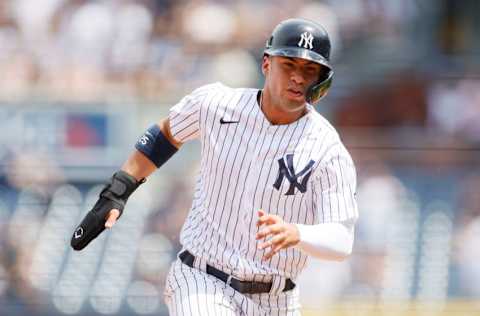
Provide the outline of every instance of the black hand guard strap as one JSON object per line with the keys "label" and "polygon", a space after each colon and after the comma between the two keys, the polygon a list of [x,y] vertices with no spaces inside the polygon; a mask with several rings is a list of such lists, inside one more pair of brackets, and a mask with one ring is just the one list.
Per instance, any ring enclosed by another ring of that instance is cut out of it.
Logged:
{"label": "black hand guard strap", "polygon": [[106,217],[112,209],[118,209],[120,213],[119,217],[121,216],[128,198],[145,180],[138,181],[133,177],[121,170],[113,175],[109,182],[100,193],[100,197],[92,209],[87,214],[73,234],[71,241],[72,248],[76,250],[82,250],[105,229]]}

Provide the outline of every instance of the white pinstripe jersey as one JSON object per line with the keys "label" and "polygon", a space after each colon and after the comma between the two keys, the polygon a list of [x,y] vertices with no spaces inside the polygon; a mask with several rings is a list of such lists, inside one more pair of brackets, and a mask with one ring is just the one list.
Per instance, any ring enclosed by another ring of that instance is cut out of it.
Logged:
{"label": "white pinstripe jersey", "polygon": [[266,213],[277,214],[289,223],[312,224],[355,220],[358,216],[354,194],[356,186],[356,174],[353,162],[334,128],[309,104],[307,114],[293,123],[282,125],[272,125],[263,114],[257,101],[258,89],[234,89],[216,83],[201,87],[185,97],[171,109],[169,116],[171,132],[175,139],[182,142],[198,138],[201,143],[201,163],[192,205],[180,235],[181,244],[193,254],[201,257],[211,264],[240,279],[268,281],[270,275],[279,275],[295,279],[306,263],[308,255],[293,247],[282,250],[266,262],[260,261],[266,250],[257,250],[256,231],[257,211],[262,208]]}

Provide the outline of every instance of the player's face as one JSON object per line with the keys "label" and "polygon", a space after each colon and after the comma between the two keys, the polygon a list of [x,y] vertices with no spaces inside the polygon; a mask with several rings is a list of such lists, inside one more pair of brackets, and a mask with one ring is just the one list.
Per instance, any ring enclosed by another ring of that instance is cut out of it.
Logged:
{"label": "player's face", "polygon": [[283,111],[288,112],[296,112],[302,110],[306,105],[305,96],[307,88],[318,80],[322,66],[316,63],[304,59],[287,57],[274,56],[264,57],[262,68],[266,77],[266,89],[268,89],[273,103]]}

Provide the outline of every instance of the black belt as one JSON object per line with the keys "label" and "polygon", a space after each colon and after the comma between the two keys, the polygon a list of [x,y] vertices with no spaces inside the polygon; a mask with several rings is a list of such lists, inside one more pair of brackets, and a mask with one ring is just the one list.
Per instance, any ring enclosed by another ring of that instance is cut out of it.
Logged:
{"label": "black belt", "polygon": [[[250,281],[242,281],[234,278],[230,275],[207,264],[206,269],[207,274],[214,276],[227,284],[237,291],[244,294],[253,294],[266,293],[270,292],[273,283],[269,283]],[[193,268],[193,264],[196,257],[186,250],[180,253],[179,257],[183,263]],[[285,284],[283,291],[284,292],[291,290],[296,286],[291,279],[287,278]]]}

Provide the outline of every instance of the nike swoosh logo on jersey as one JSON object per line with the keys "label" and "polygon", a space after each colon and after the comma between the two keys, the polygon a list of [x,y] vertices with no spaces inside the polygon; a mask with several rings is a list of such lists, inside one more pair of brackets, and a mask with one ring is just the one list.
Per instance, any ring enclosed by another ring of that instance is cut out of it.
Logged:
{"label": "nike swoosh logo on jersey", "polygon": [[223,116],[220,120],[220,124],[226,124],[239,123],[239,121],[227,121],[223,119]]}

